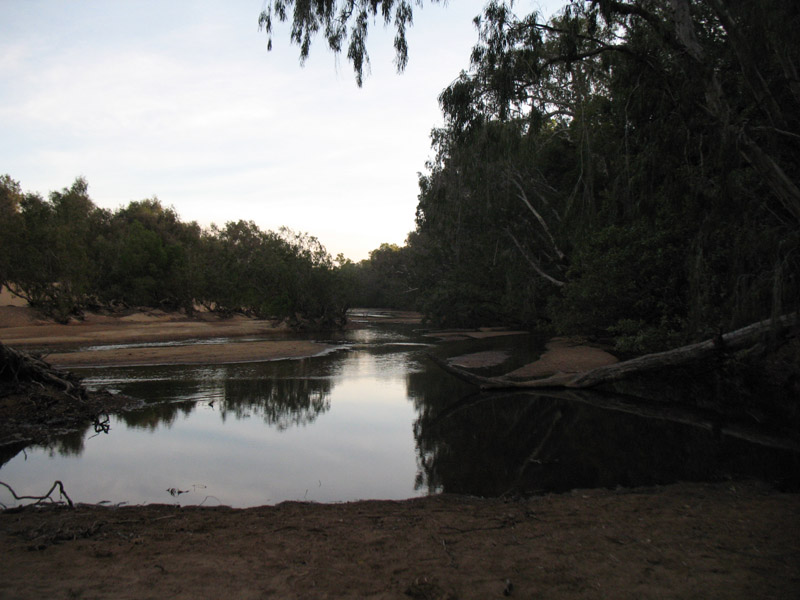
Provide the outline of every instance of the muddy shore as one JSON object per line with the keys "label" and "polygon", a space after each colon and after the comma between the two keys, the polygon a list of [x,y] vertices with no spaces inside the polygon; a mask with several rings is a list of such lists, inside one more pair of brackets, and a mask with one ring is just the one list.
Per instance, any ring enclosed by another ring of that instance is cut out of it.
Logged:
{"label": "muddy shore", "polygon": [[[286,503],[244,510],[221,507],[133,506],[47,506],[0,511],[0,596],[4,598],[214,598],[473,598],[794,598],[800,587],[800,495],[781,493],[765,485],[747,482],[712,483],[681,483],[655,488],[577,491],[522,499],[486,499],[452,496],[438,496],[398,502],[368,501],[339,504]],[[80,356],[63,350],[125,341],[148,342],[276,334],[272,348],[252,346],[250,359],[289,352],[292,340],[268,323],[236,317],[232,320],[194,319],[157,313],[129,315],[127,319],[96,317],[62,327],[42,320],[25,307],[0,307],[0,341],[25,341],[24,346],[47,349],[54,356]],[[325,350],[296,339],[298,353]],[[168,347],[196,350],[210,343]],[[107,355],[107,361],[123,361],[126,355]],[[571,368],[555,360],[548,368]],[[215,357],[225,345],[214,345]],[[607,357],[589,353],[593,360]]]}
{"label": "muddy shore", "polygon": [[438,496],[400,502],[370,501],[328,505],[295,503],[249,509],[164,506],[50,508],[0,512],[0,598],[382,598],[453,599],[518,597],[542,599],[633,598],[725,599],[796,598],[800,582],[799,499],[746,482],[712,484],[679,484],[657,488],[613,491],[593,490],[515,500]]}

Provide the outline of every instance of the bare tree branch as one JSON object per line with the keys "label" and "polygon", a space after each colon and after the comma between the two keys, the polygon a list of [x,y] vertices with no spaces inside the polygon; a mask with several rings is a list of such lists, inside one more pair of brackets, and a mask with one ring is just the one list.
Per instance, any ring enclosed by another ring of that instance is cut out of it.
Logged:
{"label": "bare tree branch", "polygon": [[565,282],[558,280],[547,274],[535,260],[531,257],[528,254],[515,237],[507,228],[506,232],[520,251],[523,257],[538,274],[555,285],[561,287],[565,285]]}
{"label": "bare tree branch", "polygon": [[549,228],[546,222],[539,212],[534,208],[528,199],[524,190],[517,178],[512,176],[511,181],[519,191],[518,198],[528,207],[542,227],[551,245],[559,259],[563,260],[565,258],[565,254],[559,249],[555,240],[551,233]]}

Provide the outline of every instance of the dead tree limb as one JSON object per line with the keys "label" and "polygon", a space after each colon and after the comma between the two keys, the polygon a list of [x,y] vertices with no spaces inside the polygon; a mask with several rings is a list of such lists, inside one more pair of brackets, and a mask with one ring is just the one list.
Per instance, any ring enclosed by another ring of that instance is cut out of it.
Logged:
{"label": "dead tree limb", "polygon": [[510,230],[506,228],[506,232],[509,236],[528,264],[542,277],[559,287],[565,286],[565,282],[556,279],[545,272],[542,268],[528,253],[519,242]]}
{"label": "dead tree limb", "polygon": [[515,178],[511,176],[511,181],[517,188],[519,192],[518,197],[528,208],[530,210],[541,226],[547,237],[553,249],[560,260],[564,260],[566,257],[564,253],[559,248],[546,222],[539,212],[536,210],[528,199],[524,189],[519,181]]}
{"label": "dead tree limb", "polygon": [[52,498],[51,495],[56,488],[58,487],[60,496],[66,499],[69,507],[73,509],[74,505],[65,490],[63,484],[60,480],[56,480],[47,493],[41,496],[18,496],[12,487],[4,482],[0,481],[0,485],[1,485],[8,489],[16,500],[21,500],[25,499],[36,500],[33,504],[35,505],[47,500],[49,500],[54,503],[58,502]]}

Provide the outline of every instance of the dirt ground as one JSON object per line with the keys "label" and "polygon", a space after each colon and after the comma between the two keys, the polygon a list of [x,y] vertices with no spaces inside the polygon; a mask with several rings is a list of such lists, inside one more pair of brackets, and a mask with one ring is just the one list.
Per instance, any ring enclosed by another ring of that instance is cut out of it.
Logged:
{"label": "dirt ground", "polygon": [[[399,502],[369,501],[339,504],[284,503],[276,506],[247,509],[155,505],[126,507],[45,505],[0,511],[0,598],[406,598],[429,599],[480,598],[800,598],[800,495],[781,493],[757,483],[727,482],[711,484],[678,483],[663,487],[628,490],[591,490],[521,499],[484,499],[443,495]],[[0,305],[0,341],[58,350],[102,343],[247,336],[273,331],[267,323],[241,318],[226,321],[208,317],[196,320],[155,312],[125,317],[93,317],[64,326],[43,321],[25,307]],[[22,398],[41,416],[40,430],[55,427],[55,399]],[[287,335],[270,348],[254,346],[251,358],[290,351],[279,344],[292,341]],[[193,351],[209,345],[219,357],[224,345],[191,344]],[[318,349],[298,340],[300,350],[316,353]],[[125,360],[123,353],[107,360]],[[156,359],[170,362],[169,353]]]}
{"label": "dirt ground", "polygon": [[460,598],[691,598],[714,599],[797,598],[800,591],[800,507],[796,496],[783,495],[752,483],[680,484],[657,488],[617,491],[586,491],[516,500],[440,496],[398,502],[370,501],[341,504],[284,503],[277,506],[235,510],[223,507],[177,507],[162,505],[113,508],[91,507],[29,509],[0,512],[0,598],[20,598],[386,598],[449,599]]}

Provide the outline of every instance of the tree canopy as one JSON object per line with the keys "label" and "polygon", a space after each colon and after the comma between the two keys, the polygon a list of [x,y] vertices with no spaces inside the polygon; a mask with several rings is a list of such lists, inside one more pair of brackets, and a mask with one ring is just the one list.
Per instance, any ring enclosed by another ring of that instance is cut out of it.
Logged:
{"label": "tree canopy", "polygon": [[181,309],[191,314],[197,304],[222,314],[238,312],[265,318],[287,319],[292,326],[340,327],[347,307],[346,286],[342,284],[329,254],[316,238],[288,230],[263,231],[251,221],[238,221],[204,230],[196,222],[184,223],[173,209],[165,206],[156,198],[135,201],[112,212],[95,206],[88,193],[88,183],[80,177],[70,187],[50,194],[47,201],[36,194],[22,193],[20,185],[9,176],[0,178],[0,281],[32,305],[63,321],[83,310],[124,306]]}
{"label": "tree canopy", "polygon": [[393,0],[267,0],[258,20],[259,28],[266,32],[268,40],[268,49],[272,49],[272,39],[275,23],[291,21],[290,41],[299,46],[301,63],[307,59],[313,39],[321,33],[332,51],[338,54],[346,48],[347,58],[352,63],[358,85],[362,86],[365,70],[369,65],[367,42],[370,22],[382,21],[385,26],[393,25],[395,32],[394,45],[398,72],[403,71],[408,62],[407,28],[412,25],[414,6],[420,7],[423,1]]}
{"label": "tree canopy", "polygon": [[[797,306],[798,274],[800,99],[796,76],[800,55],[792,32],[800,22],[797,4],[779,0],[763,3],[673,0],[668,2],[598,0],[571,3],[546,24],[534,15],[516,17],[508,3],[491,2],[478,22],[480,39],[472,54],[472,65],[439,97],[447,124],[434,135],[435,157],[421,187],[417,230],[439,241],[447,232],[458,239],[446,244],[453,275],[474,260],[486,275],[480,297],[514,305],[510,313],[550,320],[562,331],[609,331],[627,336],[635,346],[662,345],[671,337],[696,336],[718,327],[730,327]],[[498,260],[505,282],[497,281]],[[537,308],[529,314],[527,301]]]}
{"label": "tree canopy", "polygon": [[753,3],[742,1],[573,0],[546,23],[536,13],[516,15],[513,3],[494,0],[476,20],[479,38],[468,67],[439,97],[446,124],[432,133],[433,156],[421,178],[416,230],[409,237],[407,251],[419,306],[435,321],[456,324],[508,322],[551,327],[563,332],[613,334],[631,351],[660,347],[797,308],[800,295],[800,91],[797,74],[800,52],[794,33],[800,24],[800,6],[787,0]]}

